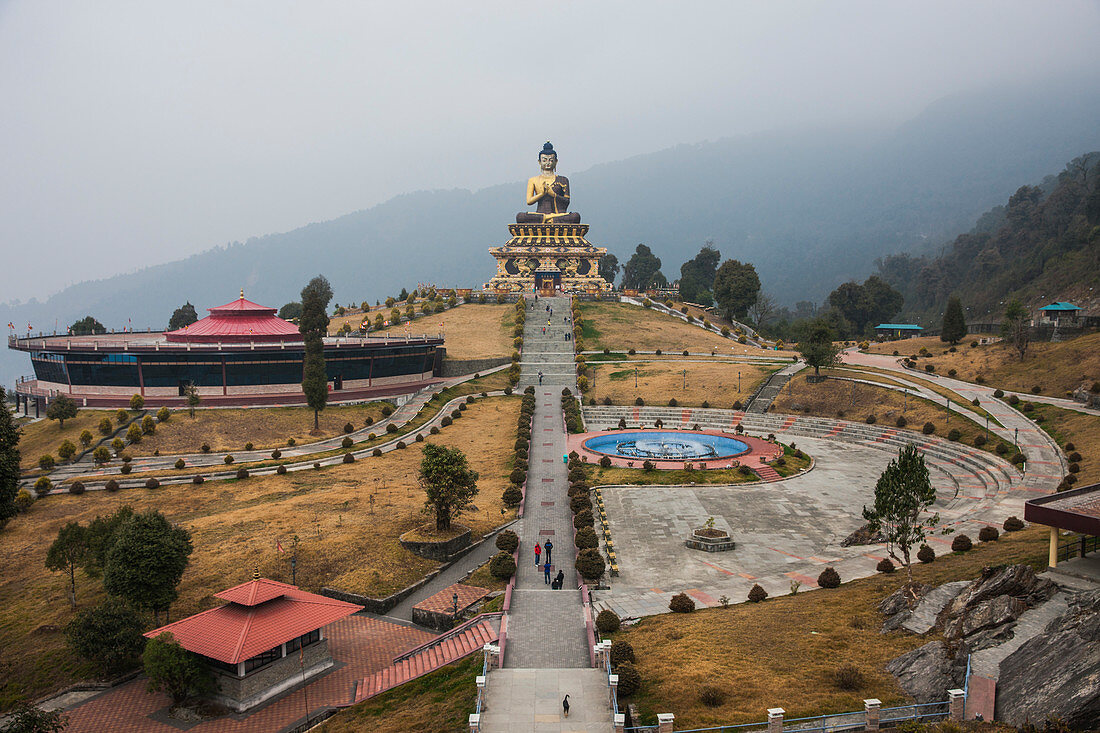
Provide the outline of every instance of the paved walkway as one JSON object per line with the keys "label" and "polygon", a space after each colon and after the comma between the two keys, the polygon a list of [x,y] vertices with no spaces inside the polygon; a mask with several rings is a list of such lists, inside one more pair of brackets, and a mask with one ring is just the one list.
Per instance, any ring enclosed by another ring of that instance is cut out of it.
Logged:
{"label": "paved walkway", "polygon": [[[608,733],[611,727],[606,676],[599,669],[499,669],[490,674],[486,689],[486,704],[483,710],[481,722],[483,731],[567,731],[581,733]],[[568,719],[564,716],[562,701],[569,694],[570,712]]]}
{"label": "paved walkway", "polygon": [[[536,396],[524,515],[517,528],[521,540],[519,562],[507,623],[508,635],[503,669],[492,671],[487,682],[489,708],[481,724],[484,731],[610,731],[611,717],[606,701],[606,681],[600,671],[590,669],[584,611],[574,565],[573,529],[567,494],[566,435],[561,404],[562,388],[576,389],[572,342],[564,337],[571,332],[569,299],[565,298],[541,298],[527,311],[520,389],[533,384]],[[545,582],[543,570],[535,566],[533,546],[549,539],[553,540],[552,575],[564,572],[564,590],[552,590]],[[568,693],[575,712],[568,720],[561,715],[561,699]]]}

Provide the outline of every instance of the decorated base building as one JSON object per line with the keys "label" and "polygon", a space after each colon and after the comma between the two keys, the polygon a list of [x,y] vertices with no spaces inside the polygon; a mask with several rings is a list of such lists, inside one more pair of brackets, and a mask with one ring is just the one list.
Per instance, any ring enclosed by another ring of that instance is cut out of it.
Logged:
{"label": "decorated base building", "polygon": [[[16,397],[32,410],[63,392],[87,407],[114,407],[127,405],[132,395],[141,394],[149,406],[185,406],[187,390],[193,385],[205,406],[222,406],[270,404],[303,404],[306,400],[301,388],[305,342],[295,325],[277,317],[275,309],[245,300],[243,290],[238,300],[209,310],[210,315],[184,328],[167,332],[106,334],[82,336],[9,337],[9,348],[29,353],[35,377],[21,379],[16,386]],[[332,403],[411,393],[436,380],[441,369],[443,336],[382,337],[358,335],[324,339],[324,355]]]}

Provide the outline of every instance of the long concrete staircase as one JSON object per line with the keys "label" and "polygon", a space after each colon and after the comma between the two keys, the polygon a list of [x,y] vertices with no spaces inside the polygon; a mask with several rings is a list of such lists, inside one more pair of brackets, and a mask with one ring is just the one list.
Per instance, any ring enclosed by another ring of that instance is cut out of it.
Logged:
{"label": "long concrete staircase", "polygon": [[419,677],[479,651],[488,643],[495,643],[499,638],[501,613],[491,613],[480,615],[394,658],[392,665],[356,682],[352,701],[357,703]]}

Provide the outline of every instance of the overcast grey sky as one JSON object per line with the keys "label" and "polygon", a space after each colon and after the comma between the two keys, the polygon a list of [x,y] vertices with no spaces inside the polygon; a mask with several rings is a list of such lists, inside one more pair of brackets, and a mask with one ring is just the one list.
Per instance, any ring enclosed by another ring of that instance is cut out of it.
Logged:
{"label": "overcast grey sky", "polygon": [[[171,260],[230,241],[293,228],[374,205],[398,193],[427,188],[475,188],[531,176],[542,141],[553,139],[565,174],[600,163],[677,145],[778,127],[903,121],[945,94],[1012,79],[1032,79],[1098,64],[1100,3],[1068,0],[908,2],[523,2],[204,2],[0,0],[0,240],[6,272],[0,300],[47,295],[67,284]],[[51,266],[47,281],[12,277],[10,269],[46,262]]]}

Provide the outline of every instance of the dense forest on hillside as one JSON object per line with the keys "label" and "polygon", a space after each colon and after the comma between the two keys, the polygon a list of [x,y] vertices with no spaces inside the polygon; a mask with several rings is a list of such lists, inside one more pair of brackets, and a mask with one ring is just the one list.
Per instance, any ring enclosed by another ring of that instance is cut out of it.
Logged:
{"label": "dense forest on hillside", "polygon": [[905,299],[904,313],[938,327],[938,316],[950,295],[957,294],[970,311],[971,319],[1000,318],[1001,304],[1015,298],[1027,302],[1037,299],[1052,301],[1084,296],[1091,288],[1100,286],[1100,151],[1074,158],[1058,176],[1049,176],[1040,186],[1023,185],[1003,204],[984,214],[970,232],[958,236],[940,257],[924,257],[901,254],[878,259],[879,275],[902,293]]}

